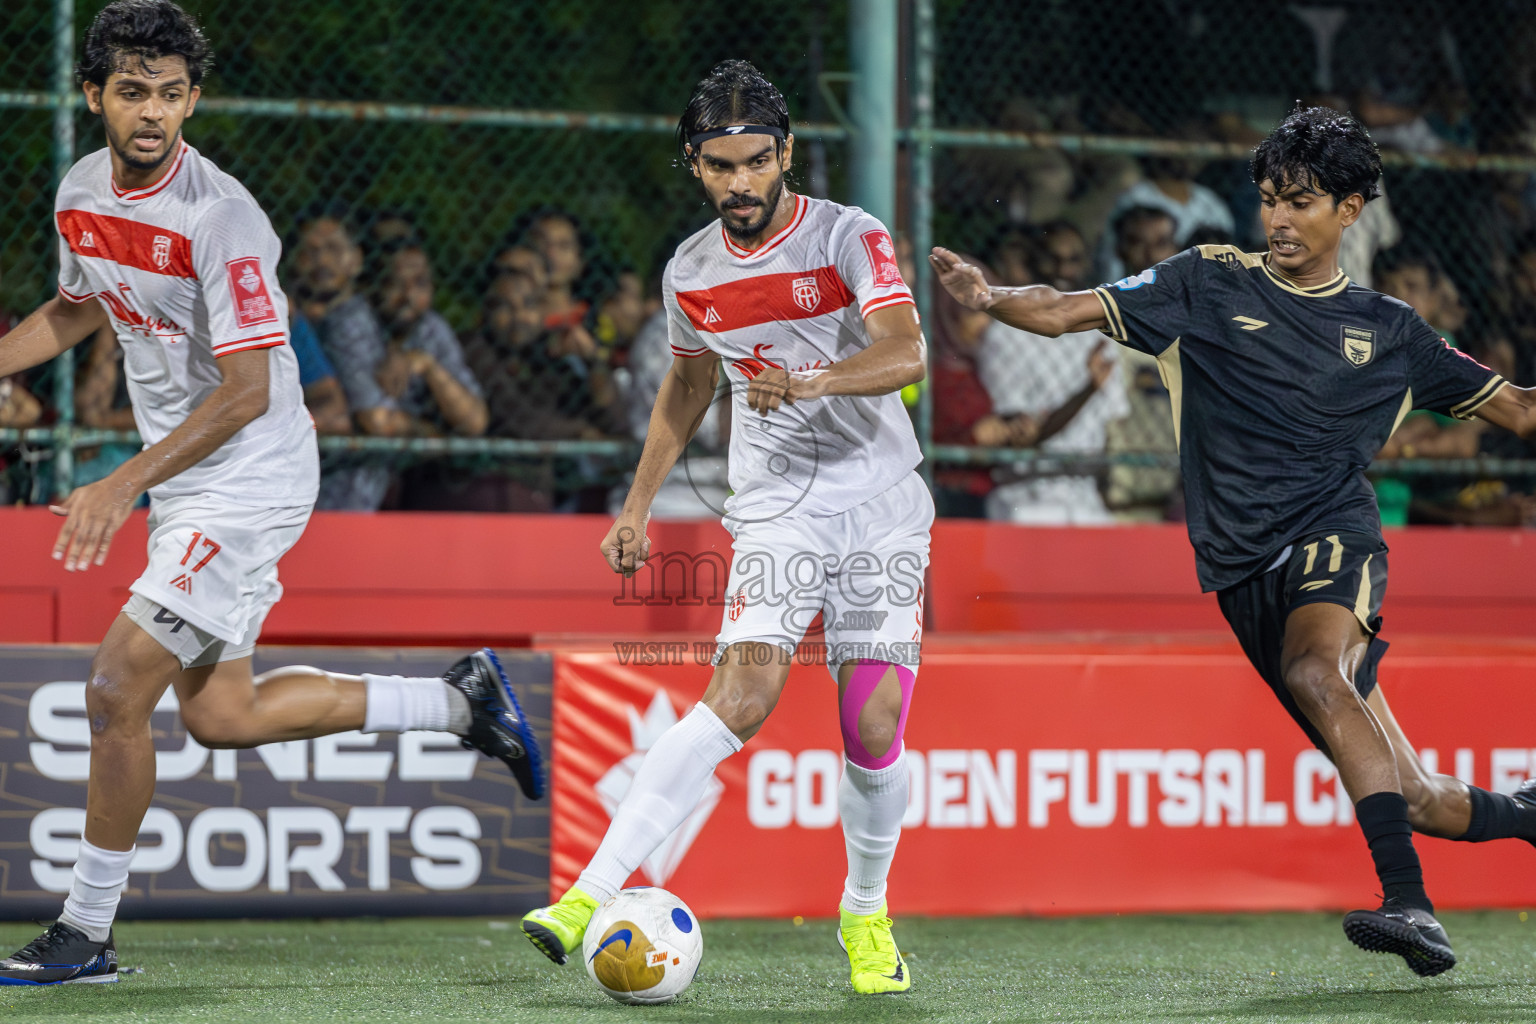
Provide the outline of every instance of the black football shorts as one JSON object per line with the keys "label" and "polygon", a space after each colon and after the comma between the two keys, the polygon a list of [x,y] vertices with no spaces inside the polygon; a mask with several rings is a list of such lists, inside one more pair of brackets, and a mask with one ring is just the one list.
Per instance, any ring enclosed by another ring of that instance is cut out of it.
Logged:
{"label": "black football shorts", "polygon": [[1286,620],[1292,611],[1306,604],[1333,603],[1352,610],[1371,640],[1353,683],[1362,698],[1368,696],[1377,684],[1377,665],[1389,645],[1378,637],[1381,626],[1380,610],[1387,582],[1387,547],[1378,535],[1357,533],[1332,533],[1310,537],[1289,547],[1289,553],[1268,571],[1218,592],[1218,602],[1248,659],[1295,721],[1318,748],[1327,750],[1321,736],[1301,711],[1283,681],[1282,652]]}

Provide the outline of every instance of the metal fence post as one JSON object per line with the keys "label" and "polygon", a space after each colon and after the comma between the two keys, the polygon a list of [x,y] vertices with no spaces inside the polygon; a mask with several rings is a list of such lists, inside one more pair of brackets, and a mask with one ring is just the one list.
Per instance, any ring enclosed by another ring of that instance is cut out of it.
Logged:
{"label": "metal fence post", "polygon": [[[73,164],[75,147],[74,128],[75,105],[74,58],[74,0],[54,0],[53,145],[53,183],[56,190]],[[67,495],[72,487],[73,468],[74,402],[74,352],[70,348],[55,358],[55,401],[59,414],[54,431],[55,491],[58,498]]]}
{"label": "metal fence post", "polygon": [[850,152],[850,202],[866,210],[888,226],[894,226],[896,213],[897,101],[897,48],[899,36],[898,0],[850,0],[849,33],[852,79],[849,100],[849,115],[855,132]]}
{"label": "metal fence post", "polygon": [[[930,325],[937,322],[931,318],[933,278],[927,255],[933,243],[933,147],[928,135],[933,126],[936,44],[934,0],[913,0],[913,43],[911,55],[912,80],[911,103],[913,131],[909,136],[911,196],[911,237],[914,253],[914,296],[924,323]],[[923,472],[931,481],[932,463],[926,456],[933,443],[933,391],[931,377],[920,391],[916,425],[919,442],[925,454]],[[928,353],[930,372],[934,355],[930,336]]]}

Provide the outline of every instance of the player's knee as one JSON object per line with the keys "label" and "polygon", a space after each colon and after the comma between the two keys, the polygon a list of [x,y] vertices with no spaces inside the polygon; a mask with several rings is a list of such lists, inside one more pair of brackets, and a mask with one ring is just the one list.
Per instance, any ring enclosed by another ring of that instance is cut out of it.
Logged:
{"label": "player's knee", "polygon": [[[136,671],[131,660],[99,652],[91,664],[85,695],[87,721],[93,735],[102,735],[118,729],[137,729],[146,725],[155,703],[146,692],[144,676]],[[154,696],[159,697],[157,687]]]}
{"label": "player's knee", "polygon": [[93,664],[86,688],[86,714],[92,735],[102,735],[115,728],[122,728],[139,716],[134,715],[134,702],[129,700],[123,675],[114,669]]}
{"label": "player's knee", "polygon": [[883,662],[866,661],[856,665],[844,691],[840,719],[845,755],[851,763],[870,770],[886,768],[900,755],[902,737],[916,675],[908,668]]}
{"label": "player's knee", "polygon": [[721,691],[707,701],[708,705],[726,727],[743,741],[756,733],[776,705],[776,696],[753,689],[734,689]]}
{"label": "player's knee", "polygon": [[[861,716],[858,725],[858,737],[864,751],[873,758],[884,759],[897,740],[897,728],[900,716],[883,713],[879,711],[871,711]],[[845,753],[849,745],[845,739]]]}
{"label": "player's knee", "polygon": [[1286,667],[1284,680],[1287,689],[1303,710],[1326,715],[1348,704],[1356,704],[1357,698],[1350,684],[1342,675],[1336,662],[1320,655],[1303,654]]}

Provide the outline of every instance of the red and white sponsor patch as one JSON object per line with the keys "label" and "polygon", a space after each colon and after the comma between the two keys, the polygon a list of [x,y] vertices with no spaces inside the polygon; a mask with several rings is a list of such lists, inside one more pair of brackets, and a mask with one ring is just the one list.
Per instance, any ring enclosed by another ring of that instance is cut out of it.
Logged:
{"label": "red and white sponsor patch", "polygon": [[228,279],[238,328],[243,329],[269,322],[275,322],[278,318],[276,307],[270,295],[261,270],[259,257],[248,257],[227,262]]}
{"label": "red and white sponsor patch", "polygon": [[865,233],[861,236],[871,263],[874,287],[885,288],[904,284],[896,259],[895,248],[890,236],[885,230],[874,230]]}

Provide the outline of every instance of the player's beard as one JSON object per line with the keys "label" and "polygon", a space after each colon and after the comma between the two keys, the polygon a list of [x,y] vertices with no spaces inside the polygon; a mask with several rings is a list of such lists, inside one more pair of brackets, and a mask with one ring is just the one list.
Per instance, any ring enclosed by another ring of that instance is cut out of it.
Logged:
{"label": "player's beard", "polygon": [[784,176],[781,172],[766,192],[759,215],[745,224],[736,223],[726,214],[726,210],[745,205],[733,197],[721,202],[716,208],[726,230],[739,241],[748,242],[760,235],[772,219],[782,198],[784,190]]}
{"label": "player's beard", "polygon": [[129,146],[137,132],[129,135],[126,140],[119,140],[109,128],[107,134],[111,147],[119,159],[127,166],[137,171],[149,172],[155,170],[165,163],[179,147],[181,137],[179,128],[174,135],[168,137],[168,141],[163,150],[156,156],[146,157],[130,150]]}

